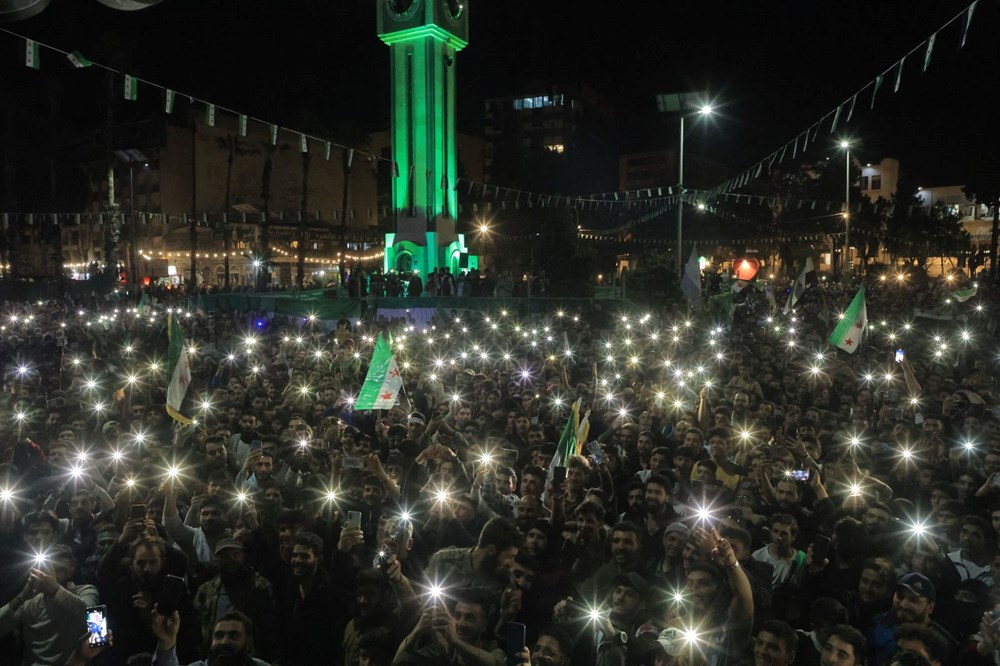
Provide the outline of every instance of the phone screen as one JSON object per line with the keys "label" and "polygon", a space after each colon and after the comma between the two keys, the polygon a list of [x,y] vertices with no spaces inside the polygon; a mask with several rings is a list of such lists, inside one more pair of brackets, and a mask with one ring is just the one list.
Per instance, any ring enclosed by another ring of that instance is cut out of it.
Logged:
{"label": "phone screen", "polygon": [[788,477],[795,481],[809,481],[810,473],[808,469],[794,469],[788,471]]}
{"label": "phone screen", "polygon": [[905,351],[902,349],[897,349],[895,352],[895,363],[901,363],[905,358]]}
{"label": "phone screen", "polygon": [[107,620],[106,606],[102,605],[86,608],[86,619],[88,634],[88,644],[93,647],[104,646],[108,644],[109,638]]}
{"label": "phone screen", "polygon": [[147,513],[146,504],[132,504],[130,507],[130,519],[145,519]]}
{"label": "phone screen", "polygon": [[347,527],[360,528],[361,524],[361,513],[357,511],[348,511]]}

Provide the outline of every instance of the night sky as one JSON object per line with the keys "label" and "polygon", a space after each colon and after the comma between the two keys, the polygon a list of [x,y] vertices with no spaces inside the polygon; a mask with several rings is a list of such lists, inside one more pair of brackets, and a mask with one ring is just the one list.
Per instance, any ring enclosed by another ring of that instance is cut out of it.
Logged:
{"label": "night sky", "polygon": [[[739,172],[791,139],[959,12],[967,0],[869,0],[741,2],[694,1],[596,2],[546,2],[522,0],[471,0],[472,40],[458,58],[459,130],[481,136],[483,98],[517,93],[526,81],[584,80],[596,88],[617,111],[616,141],[631,148],[674,142],[677,124],[656,115],[656,92],[708,90],[725,113],[717,121],[692,129],[687,146]],[[68,51],[78,49],[94,61],[120,62],[122,69],[173,88],[280,124],[346,140],[386,128],[388,121],[388,50],[375,36],[376,0],[165,0],[160,6],[137,12],[117,12],[90,0],[57,0],[39,17],[4,27]],[[889,76],[872,111],[868,111],[868,95],[859,98],[855,121],[846,129],[859,144],[862,162],[890,156],[900,159],[908,175],[926,186],[958,184],[983,171],[997,173],[997,126],[993,109],[1000,59],[997,2],[984,0],[978,4],[965,50],[957,51],[958,22],[939,34],[930,71],[921,75],[922,50],[908,58],[901,91],[893,95]],[[21,66],[22,42],[0,35],[6,69]],[[831,136],[823,132],[812,156],[834,155]],[[63,77],[75,74],[65,62],[43,64],[64,69]]]}

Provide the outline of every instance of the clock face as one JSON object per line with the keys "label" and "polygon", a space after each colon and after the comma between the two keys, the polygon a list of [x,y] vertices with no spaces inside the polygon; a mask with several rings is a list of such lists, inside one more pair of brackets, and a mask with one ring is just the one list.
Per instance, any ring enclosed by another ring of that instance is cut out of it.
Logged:
{"label": "clock face", "polygon": [[419,2],[418,0],[386,0],[386,3],[390,11],[398,18],[404,18],[408,17],[412,14]]}
{"label": "clock face", "polygon": [[463,0],[445,0],[444,4],[449,15],[453,20],[457,20],[461,17],[465,9]]}

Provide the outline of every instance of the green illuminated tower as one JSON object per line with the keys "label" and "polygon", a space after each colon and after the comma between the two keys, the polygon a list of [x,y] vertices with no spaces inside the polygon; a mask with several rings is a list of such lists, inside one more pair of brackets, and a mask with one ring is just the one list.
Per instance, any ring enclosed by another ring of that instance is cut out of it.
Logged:
{"label": "green illuminated tower", "polygon": [[454,274],[477,265],[477,258],[468,256],[463,235],[456,233],[457,197],[455,186],[457,175],[457,159],[455,121],[455,62],[457,53],[468,44],[468,0],[378,0],[378,36],[390,49],[391,93],[391,150],[396,167],[392,179],[392,206],[396,222],[395,232],[386,234],[384,270],[419,271],[423,276],[440,266],[448,266]]}

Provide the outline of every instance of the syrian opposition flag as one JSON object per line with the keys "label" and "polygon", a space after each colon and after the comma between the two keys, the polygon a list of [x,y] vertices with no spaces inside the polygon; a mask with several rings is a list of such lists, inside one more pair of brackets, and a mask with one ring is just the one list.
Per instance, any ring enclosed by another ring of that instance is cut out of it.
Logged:
{"label": "syrian opposition flag", "polygon": [[977,293],[977,285],[969,288],[953,292],[951,298],[961,303],[973,298]]}
{"label": "syrian opposition flag", "polygon": [[692,251],[681,278],[681,288],[686,298],[695,309],[701,309],[703,303],[702,296],[701,273],[696,247],[692,247]]}
{"label": "syrian opposition flag", "polygon": [[67,55],[67,59],[72,63],[75,68],[83,68],[90,67],[92,63],[78,51],[74,51]]}
{"label": "syrian opposition flag", "polygon": [[137,101],[138,84],[138,80],[136,77],[126,74],[124,77],[124,99],[131,101]]}
{"label": "syrian opposition flag", "polygon": [[852,353],[859,347],[864,330],[867,324],[867,313],[864,287],[861,287],[828,339],[829,343],[845,351]]}
{"label": "syrian opposition flag", "polygon": [[807,257],[801,272],[793,286],[792,291],[784,307],[783,314],[789,314],[795,305],[804,293],[808,285],[807,280],[809,273],[815,273],[815,268],[811,257]]}
{"label": "syrian opposition flag", "polygon": [[167,388],[166,411],[176,421],[184,425],[189,425],[192,421],[181,413],[181,407],[191,381],[191,375],[186,346],[178,320],[172,314],[168,316],[168,338],[167,369],[170,378]]}
{"label": "syrian opposition flag", "polygon": [[550,477],[555,467],[565,466],[570,456],[578,454],[578,443],[579,435],[583,435],[580,444],[581,448],[589,429],[589,411],[581,424],[579,409],[581,403],[579,399],[573,403],[569,417],[559,439],[556,450],[549,467]]}
{"label": "syrian opposition flag", "polygon": [[40,69],[40,47],[38,43],[32,40],[28,39],[26,41],[25,64],[27,67],[35,69]]}
{"label": "syrian opposition flag", "polygon": [[354,406],[355,410],[389,409],[394,406],[402,386],[402,379],[390,347],[381,334],[379,334],[365,380]]}

